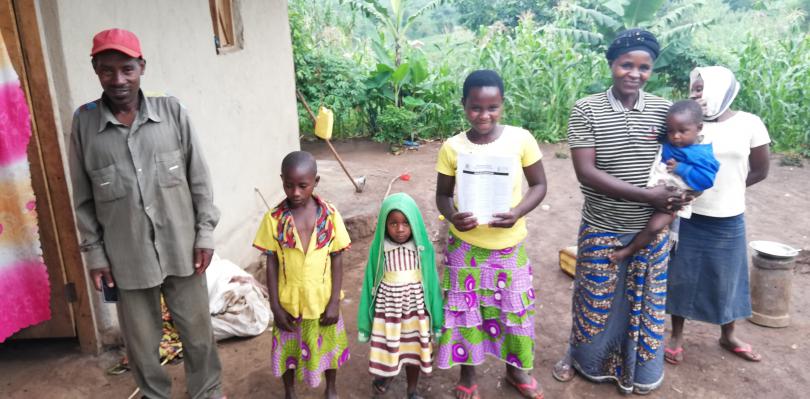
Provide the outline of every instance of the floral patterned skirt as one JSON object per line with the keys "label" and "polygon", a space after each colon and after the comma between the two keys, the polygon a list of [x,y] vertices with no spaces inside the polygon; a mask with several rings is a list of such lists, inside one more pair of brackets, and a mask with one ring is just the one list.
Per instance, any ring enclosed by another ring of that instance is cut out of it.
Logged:
{"label": "floral patterned skirt", "polygon": [[534,309],[535,293],[532,287],[531,267],[523,243],[507,248],[494,250],[477,247],[450,234],[445,261],[446,268],[442,284],[445,295],[444,304],[444,325],[439,342],[436,366],[444,370],[457,365],[481,365],[487,354],[522,370],[529,370],[533,368],[535,338],[534,323]]}
{"label": "floral patterned skirt", "polygon": [[288,370],[294,369],[298,380],[302,380],[312,387],[320,385],[321,377],[325,370],[340,368],[349,358],[348,340],[343,319],[341,314],[336,324],[323,327],[317,319],[310,319],[299,320],[294,331],[286,332],[274,326],[271,354],[272,369],[276,377],[280,377]]}
{"label": "floral patterned skirt", "polygon": [[578,252],[572,309],[572,332],[570,338],[569,355],[575,368],[583,376],[596,382],[615,381],[622,392],[629,393],[635,390],[647,392],[660,386],[664,375],[664,353],[665,304],[667,293],[667,268],[670,246],[668,229],[658,233],[654,241],[619,264],[611,262],[608,257],[615,249],[628,244],[636,234],[623,234],[608,232],[583,223],[579,231]]}

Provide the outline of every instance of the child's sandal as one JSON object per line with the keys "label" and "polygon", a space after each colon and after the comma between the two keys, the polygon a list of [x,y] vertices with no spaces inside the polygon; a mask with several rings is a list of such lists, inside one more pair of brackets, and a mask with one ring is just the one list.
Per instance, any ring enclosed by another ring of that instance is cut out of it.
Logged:
{"label": "child's sandal", "polygon": [[385,378],[379,377],[372,380],[372,386],[376,394],[382,394],[386,393],[389,386],[391,382],[391,378]]}

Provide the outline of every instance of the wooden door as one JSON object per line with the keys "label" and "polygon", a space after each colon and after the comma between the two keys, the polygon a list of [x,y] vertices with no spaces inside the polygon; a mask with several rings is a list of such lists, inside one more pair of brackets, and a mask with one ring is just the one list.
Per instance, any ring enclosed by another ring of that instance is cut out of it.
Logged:
{"label": "wooden door", "polygon": [[24,329],[11,339],[34,338],[79,337],[84,351],[96,351],[96,342],[89,299],[86,290],[86,281],[79,253],[71,205],[66,182],[45,64],[40,38],[34,0],[0,0],[0,31],[7,46],[12,63],[19,77],[31,111],[32,134],[28,149],[28,158],[30,163],[32,184],[36,199],[40,239],[44,259],[49,275],[51,290],[51,319],[41,324]]}

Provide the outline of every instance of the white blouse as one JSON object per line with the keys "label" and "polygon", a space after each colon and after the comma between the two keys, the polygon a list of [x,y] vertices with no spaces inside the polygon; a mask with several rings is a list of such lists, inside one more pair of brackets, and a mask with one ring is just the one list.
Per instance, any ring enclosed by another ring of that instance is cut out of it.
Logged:
{"label": "white blouse", "polygon": [[766,126],[758,116],[746,112],[738,111],[733,117],[721,122],[704,122],[702,133],[704,137],[703,144],[709,143],[713,145],[714,155],[721,164],[713,187],[707,190],[693,202],[693,213],[714,217],[730,217],[745,213],[745,196],[747,175],[750,169],[749,160],[750,149],[771,143]]}

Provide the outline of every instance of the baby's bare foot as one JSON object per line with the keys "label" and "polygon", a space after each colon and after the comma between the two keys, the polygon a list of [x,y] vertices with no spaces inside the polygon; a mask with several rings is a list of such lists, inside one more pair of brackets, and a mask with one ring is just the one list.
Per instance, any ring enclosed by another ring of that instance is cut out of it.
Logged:
{"label": "baby's bare foot", "polygon": [[612,263],[618,263],[622,261],[632,255],[630,247],[623,247],[616,250],[608,256]]}

